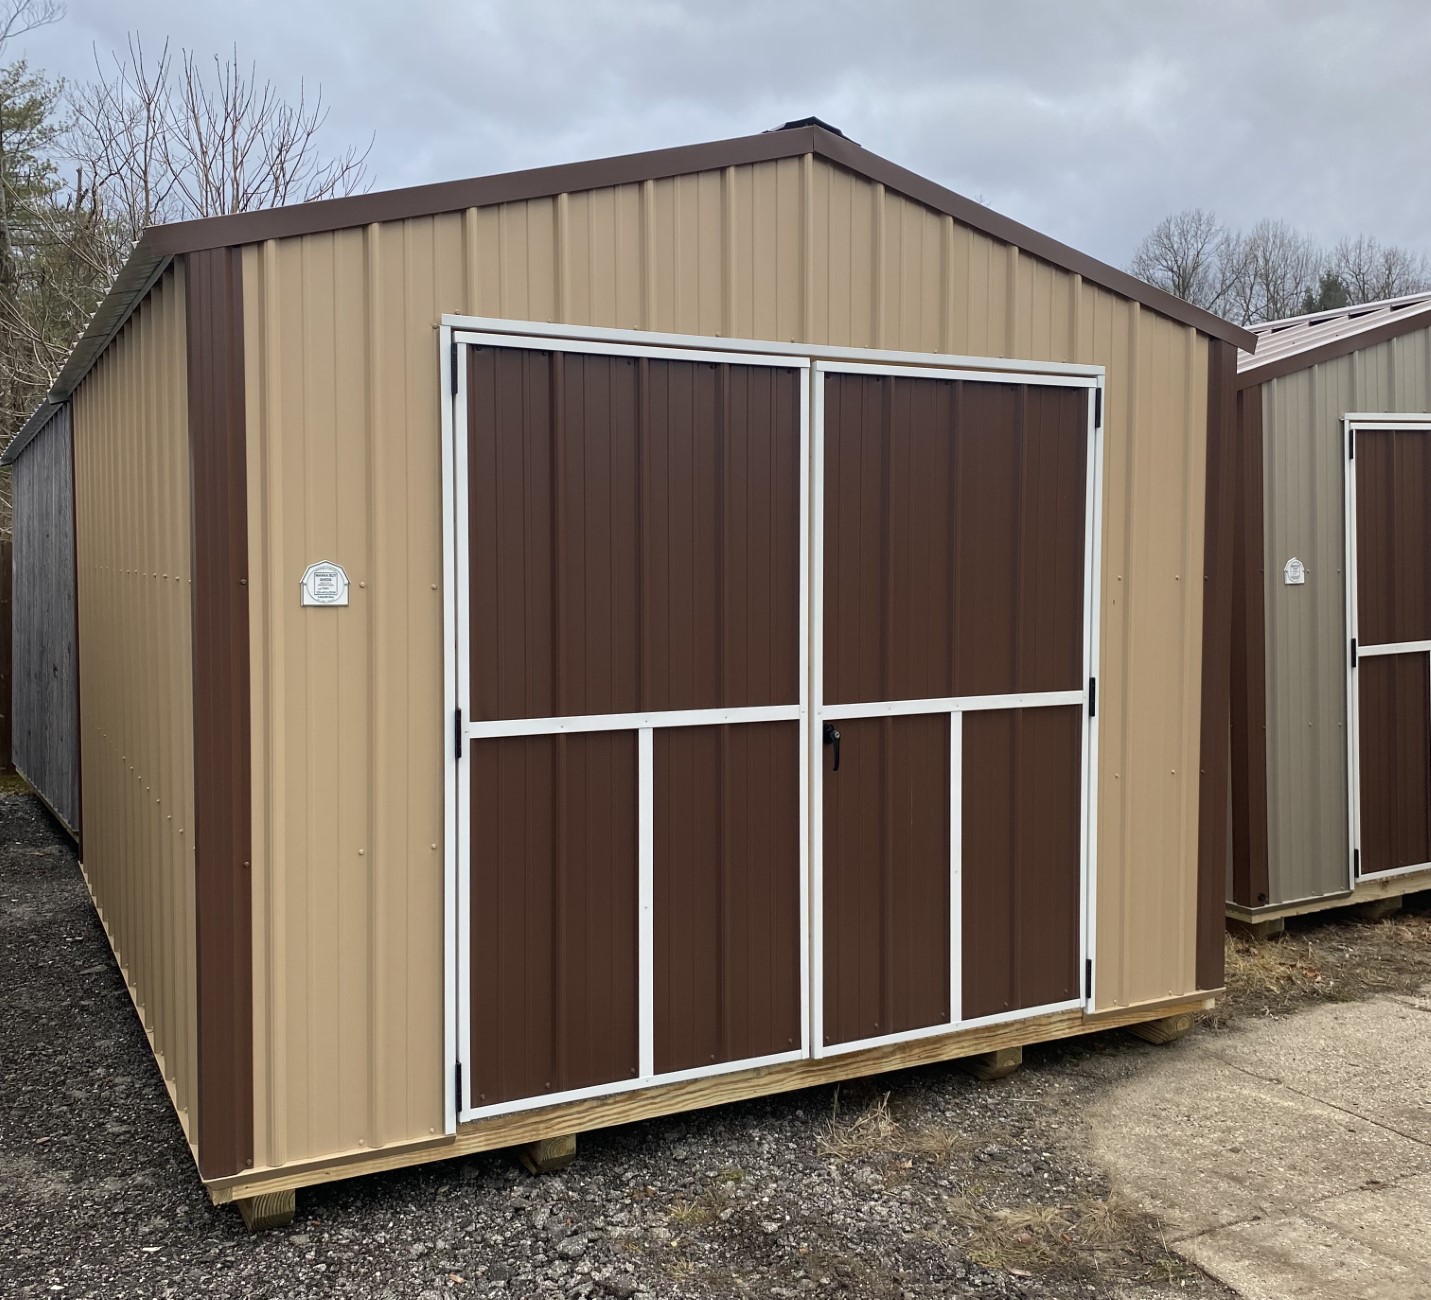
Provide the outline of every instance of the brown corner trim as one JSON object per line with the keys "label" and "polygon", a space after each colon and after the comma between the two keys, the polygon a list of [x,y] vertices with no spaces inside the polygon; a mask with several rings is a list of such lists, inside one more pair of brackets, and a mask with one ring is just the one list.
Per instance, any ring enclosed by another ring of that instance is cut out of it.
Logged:
{"label": "brown corner trim", "polygon": [[1235,388],[1237,351],[1230,342],[1215,339],[1209,343],[1207,453],[1205,503],[1204,606],[1203,610],[1196,930],[1196,982],[1200,991],[1224,985],[1224,918],[1227,863],[1231,660],[1233,535],[1236,459]]}
{"label": "brown corner trim", "polygon": [[200,1172],[206,1180],[241,1173],[253,1164],[251,809],[247,537],[242,275],[239,250],[224,248],[188,254],[186,280],[192,567],[197,1001],[197,1123],[195,1133]]}
{"label": "brown corner trim", "polygon": [[1306,351],[1292,353],[1262,365],[1254,365],[1237,374],[1236,386],[1244,389],[1309,368],[1420,330],[1431,329],[1431,304],[1395,314],[1377,327],[1347,334]]}
{"label": "brown corner trim", "polygon": [[1230,903],[1249,908],[1268,904],[1270,897],[1268,826],[1268,794],[1264,540],[1263,391],[1261,385],[1241,388],[1236,393],[1236,433],[1232,579],[1233,589],[1230,678],[1231,828],[1232,861]]}
{"label": "brown corner trim", "polygon": [[150,254],[167,256],[512,202],[808,155],[816,155],[1000,240],[1209,335],[1253,351],[1257,335],[958,194],[817,125],[725,140],[516,172],[320,201],[251,213],[189,221],[151,228],[143,237]]}

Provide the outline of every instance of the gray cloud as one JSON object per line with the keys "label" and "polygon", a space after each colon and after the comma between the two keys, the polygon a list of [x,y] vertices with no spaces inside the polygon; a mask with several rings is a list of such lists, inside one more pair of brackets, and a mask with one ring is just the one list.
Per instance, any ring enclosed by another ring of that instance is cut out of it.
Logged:
{"label": "gray cloud", "polygon": [[728,0],[720,7],[688,0],[450,1],[261,0],[210,7],[183,0],[71,0],[64,23],[25,38],[23,51],[35,65],[71,78],[89,75],[91,42],[107,50],[135,29],[154,47],[165,37],[205,53],[237,47],[291,94],[302,79],[323,85],[334,145],[377,136],[372,158],[377,186],[384,188],[744,134],[815,112],[876,151],[1107,260],[1124,263],[1141,233],[1166,212],[1193,205],[1213,208],[1233,224],[1280,216],[1327,240],[1362,231],[1429,251],[1431,82],[1423,70],[1431,39],[1431,7],[1419,0],[1345,5],[1323,0],[1180,4],[1132,0],[887,1],[880,5],[842,0]]}

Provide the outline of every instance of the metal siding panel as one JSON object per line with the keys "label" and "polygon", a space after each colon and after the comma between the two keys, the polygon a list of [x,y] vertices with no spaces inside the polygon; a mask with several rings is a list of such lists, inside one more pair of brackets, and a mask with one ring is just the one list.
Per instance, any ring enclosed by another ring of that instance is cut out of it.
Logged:
{"label": "metal siding panel", "polygon": [[799,765],[800,727],[794,722],[657,730],[654,737],[655,959],[655,1066],[658,1073],[790,1051],[800,1044]]}
{"label": "metal siding panel", "polygon": [[[255,963],[256,1161],[267,1166],[430,1136],[441,1127],[442,891],[441,559],[437,379],[431,322],[483,274],[468,261],[463,220],[456,216],[261,246],[244,252],[253,317],[249,374],[250,510],[254,723]],[[307,564],[323,557],[346,565],[352,604],[341,610],[303,610],[292,591]]]}
{"label": "metal siding panel", "polygon": [[827,376],[825,579],[825,695],[831,703],[1082,688],[1086,400],[1080,391],[876,376]]}
{"label": "metal siding panel", "polygon": [[[474,351],[470,396],[475,714],[481,720],[794,702],[798,692],[799,379],[795,371],[486,348]],[[759,662],[746,651],[749,637],[763,649]]]}
{"label": "metal siding panel", "polygon": [[1045,708],[972,712],[965,714],[962,808],[962,1017],[974,1018],[1071,1000],[1080,995],[1079,930],[1082,708]]}
{"label": "metal siding panel", "polygon": [[[1356,402],[1355,357],[1348,357],[1263,385],[1265,538],[1263,555],[1266,655],[1269,902],[1277,905],[1347,889],[1348,806],[1347,793],[1344,464],[1341,418]],[[1285,586],[1282,567],[1294,554],[1307,566],[1303,586]]]}
{"label": "metal siding panel", "polygon": [[1431,439],[1424,431],[1362,431],[1357,438],[1357,615],[1360,646],[1431,639]]}
{"label": "metal siding panel", "polygon": [[1431,657],[1423,653],[1365,657],[1358,666],[1361,818],[1360,823],[1361,870],[1363,875],[1431,862]]}
{"label": "metal siding panel", "polygon": [[11,700],[6,706],[11,712],[12,760],[63,823],[75,832],[80,824],[78,685],[75,608],[74,493],[70,406],[60,406],[13,465],[13,558]]}
{"label": "metal siding panel", "polygon": [[824,749],[824,969],[814,975],[824,980],[824,1037],[827,1045],[944,1023],[950,1018],[949,727],[947,715],[843,720],[841,769],[833,772],[830,746]]}
{"label": "metal siding panel", "polygon": [[472,883],[472,1098],[478,1106],[633,1078],[637,1073],[637,846],[636,733],[612,732],[475,741],[471,747],[473,842]]}
{"label": "metal siding panel", "polygon": [[190,601],[189,423],[184,269],[167,271],[77,390],[73,398],[76,595],[82,638],[78,647],[85,876],[187,1136],[197,1139],[197,1026],[193,840],[192,611]]}

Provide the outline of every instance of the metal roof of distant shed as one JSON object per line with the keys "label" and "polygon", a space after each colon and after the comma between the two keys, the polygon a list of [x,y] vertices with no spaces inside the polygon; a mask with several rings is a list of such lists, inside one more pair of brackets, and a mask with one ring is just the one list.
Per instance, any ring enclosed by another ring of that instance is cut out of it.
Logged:
{"label": "metal roof of distant shed", "polygon": [[1413,331],[1431,327],[1431,291],[1255,325],[1256,351],[1243,348],[1238,355],[1239,387],[1245,387],[1286,375]]}
{"label": "metal roof of distant shed", "polygon": [[757,135],[509,173],[329,199],[265,210],[154,226],[143,232],[110,290],[80,336],[47,397],[7,446],[0,464],[10,464],[46,423],[55,406],[66,401],[175,255],[414,218],[757,163],[813,155],[870,180],[961,223],[1210,336],[1250,349],[1256,340],[1251,332],[1034,230],[865,149],[818,118],[806,118]]}

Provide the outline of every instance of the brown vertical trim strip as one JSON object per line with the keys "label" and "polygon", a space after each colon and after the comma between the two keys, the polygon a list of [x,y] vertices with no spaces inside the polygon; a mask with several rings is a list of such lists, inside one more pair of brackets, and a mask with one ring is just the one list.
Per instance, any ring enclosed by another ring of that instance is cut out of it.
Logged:
{"label": "brown vertical trim strip", "polygon": [[252,961],[251,950],[251,763],[243,325],[240,251],[222,249],[189,255],[186,274],[192,565],[197,994],[197,1142],[200,1173],[207,1179],[229,1176],[253,1165]]}
{"label": "brown vertical trim strip", "polygon": [[1234,488],[1236,437],[1235,415],[1236,349],[1229,343],[1209,339],[1202,673],[1196,947],[1196,976],[1198,989],[1220,988],[1225,974],[1223,941],[1227,866],[1231,639],[1232,623]]}
{"label": "brown vertical trim strip", "polygon": [[1258,385],[1237,392],[1233,539],[1230,686],[1231,724],[1231,901],[1245,908],[1264,906],[1270,901],[1268,850],[1268,791],[1266,713],[1266,652],[1264,546],[1263,389]]}

